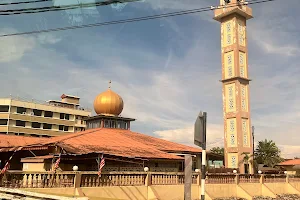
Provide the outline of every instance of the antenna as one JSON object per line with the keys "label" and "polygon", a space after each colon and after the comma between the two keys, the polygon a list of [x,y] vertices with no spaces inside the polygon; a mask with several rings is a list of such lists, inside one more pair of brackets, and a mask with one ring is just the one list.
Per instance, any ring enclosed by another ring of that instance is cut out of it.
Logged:
{"label": "antenna", "polygon": [[109,90],[111,87],[111,79],[109,82]]}

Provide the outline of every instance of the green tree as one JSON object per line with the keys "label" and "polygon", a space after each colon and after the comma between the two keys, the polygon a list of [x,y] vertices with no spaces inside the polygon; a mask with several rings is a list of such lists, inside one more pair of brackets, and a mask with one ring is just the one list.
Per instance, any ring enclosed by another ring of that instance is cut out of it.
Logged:
{"label": "green tree", "polygon": [[254,159],[254,155],[253,154],[245,153],[245,152],[241,154],[243,157],[243,159],[239,162],[239,166],[243,164],[251,164],[250,168],[252,166],[254,166],[254,170],[257,171],[258,169],[258,165],[256,161],[256,159]]}
{"label": "green tree", "polygon": [[225,156],[224,155],[224,148],[222,147],[223,148],[218,147],[214,147],[210,149],[210,152],[216,154]]}
{"label": "green tree", "polygon": [[284,160],[280,155],[281,151],[280,150],[272,140],[270,140],[264,139],[266,140],[259,141],[255,151],[255,159],[258,164],[262,164],[266,165],[270,167],[273,167]]}

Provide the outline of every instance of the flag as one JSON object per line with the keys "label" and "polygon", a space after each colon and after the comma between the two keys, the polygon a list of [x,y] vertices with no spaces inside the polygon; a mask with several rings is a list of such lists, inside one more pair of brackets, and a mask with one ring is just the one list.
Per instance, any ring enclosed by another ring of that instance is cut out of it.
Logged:
{"label": "flag", "polygon": [[99,167],[98,176],[101,177],[102,169],[105,165],[105,158],[103,157],[103,153],[101,159],[101,160],[99,164]]}
{"label": "flag", "polygon": [[55,172],[58,167],[59,169],[59,164],[61,160],[61,154],[60,154],[58,159],[56,161],[54,166],[54,170]]}
{"label": "flag", "polygon": [[4,173],[9,169],[10,165],[8,160],[5,165],[2,170],[1,169],[0,175],[2,174],[6,174]]}
{"label": "flag", "polygon": [[5,173],[10,167],[10,162],[12,158],[17,150],[15,150],[12,155],[11,155],[9,159],[6,163],[2,170],[0,171],[0,175],[5,174]]}

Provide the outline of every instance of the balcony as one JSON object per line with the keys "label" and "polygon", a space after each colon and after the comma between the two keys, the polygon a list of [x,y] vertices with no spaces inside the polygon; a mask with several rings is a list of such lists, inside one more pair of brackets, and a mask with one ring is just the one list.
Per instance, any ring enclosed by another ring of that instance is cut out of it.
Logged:
{"label": "balcony", "polygon": [[12,113],[10,115],[10,119],[17,120],[32,122],[46,123],[48,124],[61,125],[70,126],[74,126],[74,121],[65,120],[61,119],[50,118],[38,116],[30,115],[26,114]]}

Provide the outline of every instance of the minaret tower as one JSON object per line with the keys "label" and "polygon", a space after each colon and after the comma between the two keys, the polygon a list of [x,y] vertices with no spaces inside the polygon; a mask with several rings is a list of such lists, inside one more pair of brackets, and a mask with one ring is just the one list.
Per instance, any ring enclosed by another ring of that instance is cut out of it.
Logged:
{"label": "minaret tower", "polygon": [[220,0],[220,9],[216,9],[214,19],[221,23],[221,39],[222,73],[223,114],[224,120],[224,133],[225,167],[228,168],[239,168],[240,173],[253,173],[253,167],[250,162],[243,162],[244,154],[249,154],[249,156],[253,154],[252,143],[253,145],[250,128],[251,128],[249,94],[249,84],[250,80],[248,76],[248,55],[246,29],[246,21],[252,18],[252,9],[245,4],[244,0]]}

